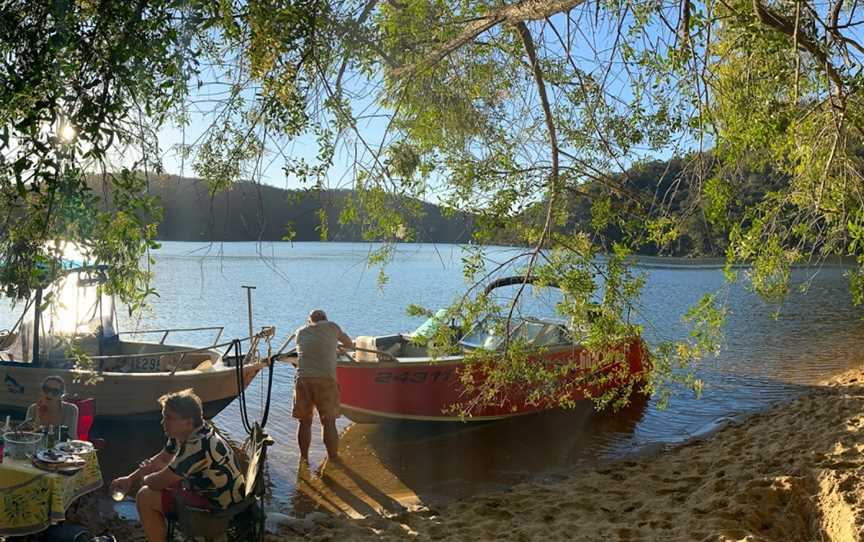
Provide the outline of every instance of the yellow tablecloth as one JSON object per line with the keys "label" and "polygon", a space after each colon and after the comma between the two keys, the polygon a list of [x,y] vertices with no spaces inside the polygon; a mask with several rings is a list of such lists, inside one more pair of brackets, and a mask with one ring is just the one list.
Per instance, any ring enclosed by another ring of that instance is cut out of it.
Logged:
{"label": "yellow tablecloth", "polygon": [[33,466],[29,460],[15,460],[5,457],[0,465],[0,536],[17,536],[31,534],[44,530],[50,525],[64,520],[66,510],[74,500],[101,487],[102,478],[96,453],[87,454],[87,463],[82,470],[73,475],[66,475],[44,471]]}

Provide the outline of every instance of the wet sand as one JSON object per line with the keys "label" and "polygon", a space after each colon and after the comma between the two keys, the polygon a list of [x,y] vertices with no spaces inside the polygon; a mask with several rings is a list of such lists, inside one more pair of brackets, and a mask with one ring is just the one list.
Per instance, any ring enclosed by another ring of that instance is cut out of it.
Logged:
{"label": "wet sand", "polygon": [[[568,475],[556,475],[438,505],[408,494],[396,499],[358,476],[348,462],[327,464],[317,472],[300,469],[298,489],[313,498],[317,488],[343,487],[342,502],[361,504],[351,509],[366,511],[363,515],[346,511],[330,493],[320,491],[320,512],[293,510],[294,517],[273,514],[282,521],[272,525],[268,540],[499,540],[537,540],[666,540],[757,541],[860,540],[864,529],[864,371],[850,371],[792,401],[754,415],[739,423],[725,426],[711,435],[679,445],[657,448],[635,459],[621,460]],[[143,540],[143,536],[134,523],[100,515],[96,506],[81,506],[84,521],[97,533],[107,529],[123,540]],[[524,442],[525,447],[542,446],[542,442]]]}

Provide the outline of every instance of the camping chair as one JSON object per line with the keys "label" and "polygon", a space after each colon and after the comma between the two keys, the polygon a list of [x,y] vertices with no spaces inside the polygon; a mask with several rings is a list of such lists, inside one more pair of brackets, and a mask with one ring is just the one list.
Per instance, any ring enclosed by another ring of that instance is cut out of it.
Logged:
{"label": "camping chair", "polygon": [[90,441],[89,432],[94,422],[95,409],[94,406],[94,399],[90,398],[84,399],[69,399],[68,402],[76,405],[78,409],[78,417],[77,432],[79,440]]}
{"label": "camping chair", "polygon": [[91,442],[97,450],[102,450],[105,445],[105,440],[101,438],[90,438],[89,432],[93,425],[95,420],[95,400],[92,398],[87,398],[83,399],[63,399],[76,405],[78,409],[78,420],[77,429],[78,439]]}
{"label": "camping chair", "polygon": [[247,452],[248,463],[246,469],[244,492],[245,497],[242,501],[223,510],[210,510],[189,506],[176,496],[174,500],[174,514],[167,516],[168,524],[167,540],[174,541],[175,526],[189,539],[203,538],[208,541],[216,539],[224,535],[230,542],[247,541],[263,541],[265,516],[263,508],[263,500],[265,489],[263,478],[263,469],[266,462],[266,448],[274,442],[256,422],[244,448]]}

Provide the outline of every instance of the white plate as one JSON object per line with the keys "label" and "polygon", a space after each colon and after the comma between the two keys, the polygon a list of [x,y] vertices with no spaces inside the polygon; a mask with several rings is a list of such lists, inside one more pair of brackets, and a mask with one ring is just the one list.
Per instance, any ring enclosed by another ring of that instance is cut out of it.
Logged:
{"label": "white plate", "polygon": [[70,454],[83,454],[91,452],[95,449],[91,442],[80,440],[74,440],[58,443],[55,447],[56,451]]}
{"label": "white plate", "polygon": [[84,463],[69,464],[59,463],[46,463],[33,458],[32,457],[31,463],[37,468],[51,472],[56,472],[66,474],[73,474],[78,472],[84,468]]}
{"label": "white plate", "polygon": [[82,458],[78,456],[49,449],[47,450],[40,450],[36,452],[35,457],[40,462],[50,465],[79,464],[83,462]]}

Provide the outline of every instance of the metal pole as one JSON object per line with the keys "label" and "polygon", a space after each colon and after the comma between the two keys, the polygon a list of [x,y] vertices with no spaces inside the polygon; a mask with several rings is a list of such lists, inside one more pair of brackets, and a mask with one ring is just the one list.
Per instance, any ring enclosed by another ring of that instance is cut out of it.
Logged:
{"label": "metal pole", "polygon": [[37,368],[41,365],[39,360],[40,354],[39,336],[40,334],[41,309],[43,288],[38,288],[35,295],[34,310],[33,336],[32,351],[32,357],[31,361]]}
{"label": "metal pole", "polygon": [[241,287],[247,290],[247,302],[248,320],[248,324],[250,342],[253,334],[253,321],[252,308],[251,291],[257,288],[254,286],[249,286],[243,285]]}

